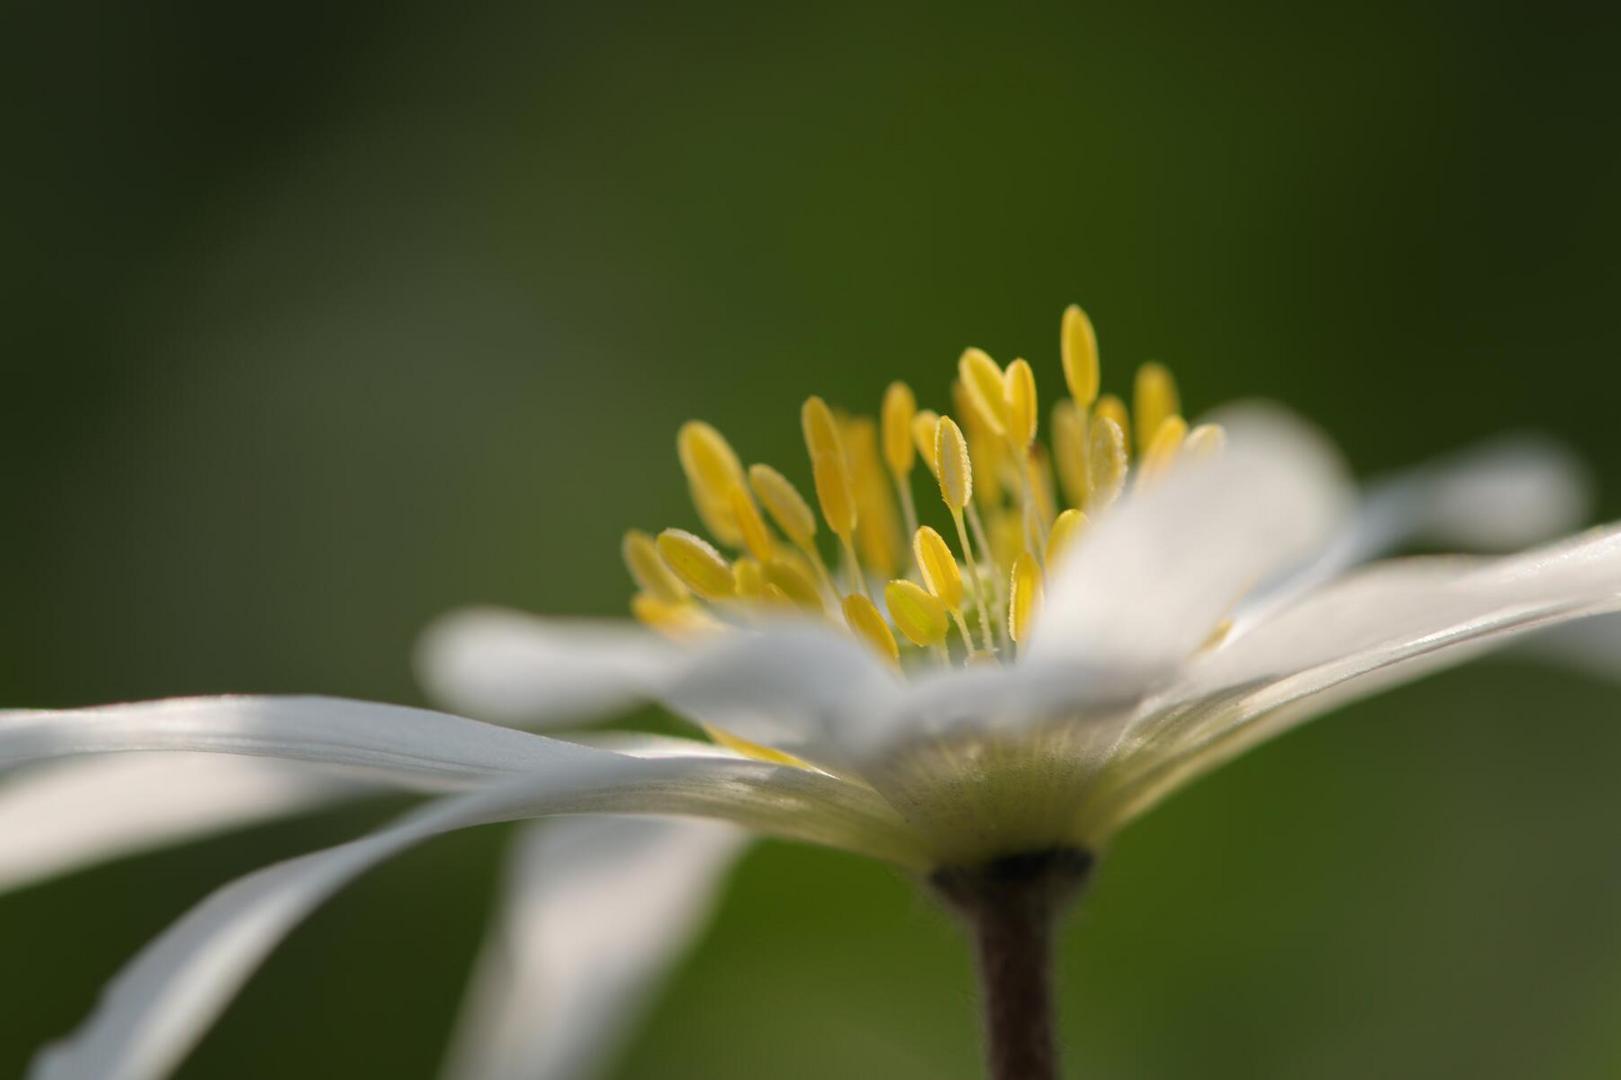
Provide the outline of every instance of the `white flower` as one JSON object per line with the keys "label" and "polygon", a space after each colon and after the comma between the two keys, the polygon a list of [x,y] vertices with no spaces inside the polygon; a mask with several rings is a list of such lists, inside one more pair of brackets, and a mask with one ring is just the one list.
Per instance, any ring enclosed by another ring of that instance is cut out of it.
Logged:
{"label": "white flower", "polygon": [[[1417,534],[1513,544],[1576,508],[1559,470],[1526,451],[1451,464],[1395,482],[1357,507],[1330,451],[1298,423],[1255,409],[1189,432],[1164,369],[1149,367],[1137,382],[1141,461],[1128,475],[1124,408],[1097,395],[1090,329],[1065,314],[1065,374],[1073,395],[1054,419],[1060,479],[1091,520],[1057,514],[1041,454],[1033,451],[1035,387],[1022,360],[1004,370],[972,349],[961,366],[964,427],[916,413],[892,390],[880,429],[838,420],[814,398],[804,417],[821,509],[845,556],[841,588],[776,474],[745,473],[713,428],[684,428],[681,451],[698,510],[718,540],[748,552],[734,562],[684,531],[627,540],[641,618],[658,629],[477,610],[447,618],[425,637],[421,666],[432,691],[464,712],[524,727],[582,722],[645,701],[692,719],[714,742],[619,735],[588,745],[430,711],[330,699],[209,698],[0,716],[0,768],[35,764],[0,790],[0,837],[32,835],[29,823],[52,822],[46,843],[0,842],[0,884],[69,868],[74,862],[384,787],[439,794],[400,821],[354,842],[269,867],[219,890],[147,947],[111,985],[87,1024],[36,1061],[37,1077],[148,1078],[169,1072],[271,948],[313,907],[371,866],[426,838],[475,824],[567,814],[684,815],[848,850],[929,875],[1047,851],[1093,859],[1124,826],[1174,790],[1246,749],[1334,706],[1553,623],[1621,609],[1621,531],[1610,527],[1506,558],[1425,558],[1346,568]],[[463,1077],[569,1077],[593,1066],[639,994],[702,915],[716,876],[739,848],[738,834],[656,817],[525,833],[497,935],[483,960],[449,1071]],[[955,526],[956,551],[935,560],[944,537],[920,538],[912,568],[883,521],[887,464],[911,533],[910,436],[918,432]],[[110,813],[98,794],[122,783],[141,800]],[[855,569],[861,563],[898,575],[885,590]]]}

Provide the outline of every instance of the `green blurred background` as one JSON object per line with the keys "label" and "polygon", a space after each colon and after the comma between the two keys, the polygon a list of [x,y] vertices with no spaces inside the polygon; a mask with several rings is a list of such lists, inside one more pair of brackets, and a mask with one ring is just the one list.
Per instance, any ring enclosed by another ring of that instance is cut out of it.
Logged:
{"label": "green blurred background", "polygon": [[[1099,325],[1108,386],[1149,355],[1172,363],[1194,408],[1239,395],[1279,396],[1323,422],[1366,474],[1510,427],[1557,431],[1595,464],[1603,513],[1621,511],[1616,357],[1621,354],[1617,27],[1598,8],[1500,5],[671,6],[87,0],[12,5],[0,86],[6,90],[4,409],[6,619],[0,620],[0,701],[38,707],[211,691],[309,691],[418,702],[409,662],[414,633],[437,612],[473,600],[547,611],[619,613],[628,593],[616,552],[621,529],[690,521],[672,449],[677,423],[699,414],[723,427],[745,455],[803,471],[795,408],[808,391],[869,408],[897,375],[939,405],[961,346],[1031,357],[1051,394],[1060,308],[1080,300]],[[1603,1077],[1621,1074],[1621,733],[1618,688],[1502,659],[1395,692],[1291,735],[1190,789],[1122,837],[1064,945],[1063,1029],[1074,1074],[1088,1077]],[[978,1065],[968,961],[953,928],[891,870],[815,850],[769,843],[739,869],[717,922],[621,1061],[620,1077],[974,1077]],[[186,1077],[431,1076],[485,916],[507,833],[492,828],[441,840],[366,878],[295,933],[187,1064]],[[0,897],[0,1076],[80,1018],[115,965],[212,887],[267,860],[345,839],[399,809],[396,803],[249,831]]]}

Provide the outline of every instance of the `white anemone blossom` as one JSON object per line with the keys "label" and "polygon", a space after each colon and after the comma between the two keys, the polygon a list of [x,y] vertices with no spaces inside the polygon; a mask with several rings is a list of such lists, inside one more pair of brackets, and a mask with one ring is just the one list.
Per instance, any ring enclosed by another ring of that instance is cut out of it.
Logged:
{"label": "white anemone blossom", "polygon": [[[904,385],[890,387],[878,423],[839,415],[813,397],[803,416],[818,505],[843,558],[829,570],[810,507],[775,469],[742,466],[715,429],[689,423],[678,443],[697,512],[722,550],[686,530],[626,536],[640,624],[536,617],[484,608],[448,616],[425,634],[419,661],[430,692],[464,715],[327,698],[215,697],[0,715],[0,888],[15,887],[116,855],[389,789],[429,796],[405,817],[357,840],[268,867],[220,888],[142,950],[111,983],[84,1025],[37,1056],[33,1077],[144,1080],[170,1073],[272,948],[323,900],[379,862],[440,834],[482,824],[570,816],[520,830],[509,881],[444,1071],[449,1078],[559,1080],[597,1070],[663,969],[680,953],[749,833],[805,841],[883,860],[931,881],[978,926],[982,959],[990,959],[985,912],[1010,872],[1080,877],[1125,825],[1189,781],[1313,716],[1532,631],[1621,609],[1621,530],[1611,526],[1505,556],[1429,556],[1363,564],[1408,542],[1513,549],[1566,527],[1580,512],[1579,486],[1562,457],[1537,443],[1510,443],[1424,468],[1355,496],[1330,448],[1302,423],[1253,407],[1189,429],[1165,369],[1149,364],[1138,375],[1133,411],[1098,389],[1091,325],[1072,307],[1060,333],[1067,397],[1054,409],[1052,451],[1035,443],[1035,383],[1022,359],[1003,368],[977,349],[962,357],[953,419],[918,411]],[[650,702],[694,723],[693,739],[611,732],[550,738],[521,728],[579,725]],[[994,1075],[1051,1075],[1038,1033],[1011,1031],[988,985]],[[911,474],[919,458],[940,488],[946,530],[919,524]]]}

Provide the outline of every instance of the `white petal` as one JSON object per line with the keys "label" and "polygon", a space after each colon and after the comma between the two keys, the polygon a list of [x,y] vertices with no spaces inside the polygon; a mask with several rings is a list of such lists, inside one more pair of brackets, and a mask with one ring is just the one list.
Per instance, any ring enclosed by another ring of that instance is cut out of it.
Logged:
{"label": "white petal", "polygon": [[1591,506],[1590,479],[1582,463],[1562,444],[1533,434],[1501,438],[1412,470],[1370,487],[1358,516],[1364,560],[1418,539],[1448,549],[1511,551],[1568,532],[1582,524]]}
{"label": "white petal", "polygon": [[1229,447],[1212,461],[1183,463],[1150,490],[1135,492],[1083,533],[1054,583],[1028,653],[1033,663],[1087,663],[1119,672],[1164,673],[1194,652],[1247,592],[1289,570],[1322,547],[1350,505],[1350,490],[1332,453],[1311,430],[1281,414],[1252,409],[1228,418]]}
{"label": "white petal", "polygon": [[0,715],[0,769],[27,762],[77,754],[139,750],[185,750],[322,762],[418,789],[455,787],[548,764],[552,739],[442,713],[408,707],[335,698],[224,696],[170,699],[72,710],[16,712]]}
{"label": "white petal", "polygon": [[1353,518],[1312,562],[1268,593],[1246,600],[1244,621],[1249,622],[1306,590],[1330,580],[1354,566],[1419,542],[1465,551],[1509,551],[1567,533],[1584,521],[1591,503],[1589,477],[1581,462],[1563,445],[1541,436],[1508,436],[1402,472],[1369,485]]}
{"label": "white petal", "polygon": [[580,818],[525,826],[517,838],[501,910],[481,953],[445,1074],[449,1080],[570,1080],[598,1074],[638,1019],[658,981],[707,922],[722,881],[743,849],[745,837],[733,828],[715,823],[675,819]]}
{"label": "white petal", "polygon": [[689,645],[675,646],[638,627],[543,618],[483,609],[448,617],[431,628],[418,655],[423,678],[432,693],[457,709],[519,725],[549,724],[645,702],[660,702],[699,722],[717,724],[756,742],[821,757],[837,757],[849,736],[867,734],[871,716],[899,692],[899,683],[869,652],[850,638],[819,623],[785,620],[720,634]]}
{"label": "white petal", "polygon": [[1133,815],[1173,788],[1254,745],[1338,705],[1465,659],[1514,635],[1621,608],[1621,529],[1613,526],[1531,552],[1493,560],[1442,558],[1404,560],[1375,566],[1304,597],[1190,667],[1158,721],[1138,733],[1153,775],[1132,782],[1138,791],[1127,813]]}
{"label": "white petal", "polygon": [[918,867],[921,857],[898,824],[875,810],[852,785],[801,770],[707,758],[635,758],[539,739],[548,745],[552,761],[495,787],[434,802],[359,840],[265,868],[218,890],[145,948],[107,988],[95,1012],[78,1032],[41,1053],[30,1075],[47,1080],[153,1080],[172,1071],[274,945],[317,905],[368,869],[426,838],[456,829],[504,820],[574,812],[688,813],[719,816],[754,826],[825,841],[837,834],[842,845]]}
{"label": "white petal", "polygon": [[496,722],[531,727],[545,727],[594,718],[647,700],[685,667],[686,659],[678,646],[630,622],[569,618],[540,618],[488,607],[459,611],[438,619],[423,634],[416,649],[419,679],[432,697],[460,711]]}
{"label": "white petal", "polygon": [[225,755],[181,753],[92,755],[54,761],[7,776],[0,784],[0,891],[13,889],[106,860],[313,809],[366,789],[313,771],[306,765]]}
{"label": "white petal", "polygon": [[1607,615],[1572,622],[1532,636],[1525,643],[1525,652],[1546,662],[1561,664],[1600,678],[1621,681],[1621,616]]}

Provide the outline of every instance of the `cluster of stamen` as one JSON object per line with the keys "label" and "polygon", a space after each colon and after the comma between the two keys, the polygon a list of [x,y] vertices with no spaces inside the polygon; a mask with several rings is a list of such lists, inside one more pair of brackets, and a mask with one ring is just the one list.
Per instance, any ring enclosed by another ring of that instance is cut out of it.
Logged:
{"label": "cluster of stamen", "polygon": [[[825,558],[816,515],[790,479],[766,464],[746,468],[718,429],[690,420],[678,431],[678,454],[699,519],[710,539],[680,528],[625,534],[622,554],[639,590],[631,604],[635,617],[658,631],[683,639],[791,611],[839,622],[891,664],[952,663],[1011,657],[1026,637],[1042,601],[1044,585],[1080,534],[1129,490],[1152,484],[1180,459],[1218,452],[1225,436],[1214,424],[1189,428],[1181,413],[1175,382],[1166,367],[1150,361],[1137,369],[1129,414],[1122,398],[1101,394],[1096,336],[1085,312],[1072,304],[1061,318],[1060,355],[1068,395],[1051,409],[1051,450],[1038,441],[1039,411],[1034,369],[1022,358],[1001,367],[980,348],[963,352],[952,388],[953,416],[920,409],[905,382],[889,384],[876,419],[836,410],[814,395],[803,404],[801,420],[821,522],[837,541],[836,573]],[[946,533],[920,521],[913,486],[919,460],[936,481],[944,505]]]}

